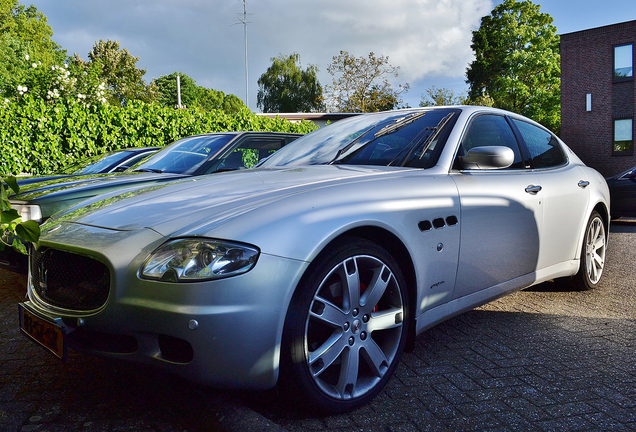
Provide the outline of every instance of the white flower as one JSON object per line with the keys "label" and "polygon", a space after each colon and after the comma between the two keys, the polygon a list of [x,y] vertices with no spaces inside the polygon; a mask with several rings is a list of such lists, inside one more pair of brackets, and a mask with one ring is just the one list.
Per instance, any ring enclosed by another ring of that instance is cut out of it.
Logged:
{"label": "white flower", "polygon": [[25,60],[27,60],[28,61],[30,57],[29,57],[28,53],[26,56],[25,54]]}
{"label": "white flower", "polygon": [[32,67],[35,68],[37,68],[38,65],[36,63],[32,63]]}

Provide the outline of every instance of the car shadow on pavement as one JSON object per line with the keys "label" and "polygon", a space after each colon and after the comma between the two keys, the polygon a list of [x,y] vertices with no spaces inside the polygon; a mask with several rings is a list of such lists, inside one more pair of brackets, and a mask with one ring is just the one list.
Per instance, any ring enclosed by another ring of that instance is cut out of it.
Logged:
{"label": "car shadow on pavement", "polygon": [[587,430],[606,430],[636,427],[636,366],[634,350],[636,343],[636,319],[591,318],[565,315],[494,310],[477,309],[447,321],[418,336],[415,352],[404,354],[400,366],[384,391],[366,406],[351,413],[336,415],[313,415],[295,409],[284,396],[274,392],[241,394],[241,402],[272,422],[288,430],[484,430],[566,430],[568,425],[576,424]]}
{"label": "car shadow on pavement", "polygon": [[622,219],[612,220],[610,224],[610,232],[625,233],[636,233],[636,219],[626,219],[620,218]]}
{"label": "car shadow on pavement", "polygon": [[414,352],[406,354],[386,389],[368,405],[351,413],[328,416],[296,409],[284,395],[275,390],[261,392],[217,390],[207,388],[147,366],[71,353],[67,363],[62,363],[24,338],[10,322],[15,321],[15,305],[2,304],[2,321],[6,323],[0,339],[0,431],[36,430],[178,430],[182,431],[237,430],[223,421],[228,412],[224,407],[247,407],[273,431],[279,426],[289,430],[417,430],[425,425],[427,430],[472,430],[485,428],[527,430],[561,429],[575,419],[584,429],[595,430],[636,427],[636,322],[633,311],[628,319],[594,318],[573,315],[573,311],[561,308],[554,312],[548,308],[555,302],[569,305],[579,294],[519,292],[444,322],[418,336]]}

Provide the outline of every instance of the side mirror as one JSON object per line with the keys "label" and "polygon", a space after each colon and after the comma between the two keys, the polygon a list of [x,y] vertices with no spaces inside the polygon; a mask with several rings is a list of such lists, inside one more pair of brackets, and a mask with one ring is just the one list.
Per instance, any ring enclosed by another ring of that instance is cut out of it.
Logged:
{"label": "side mirror", "polygon": [[513,150],[507,147],[497,146],[483,146],[470,149],[466,155],[460,158],[460,162],[463,169],[501,169],[506,168],[512,165],[514,161],[514,154]]}

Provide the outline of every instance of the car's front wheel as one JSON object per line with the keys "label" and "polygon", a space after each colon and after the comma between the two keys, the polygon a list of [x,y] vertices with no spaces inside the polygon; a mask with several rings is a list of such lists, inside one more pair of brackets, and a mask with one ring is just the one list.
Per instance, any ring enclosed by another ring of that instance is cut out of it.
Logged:
{"label": "car's front wheel", "polygon": [[320,255],[312,264],[298,287],[287,315],[284,339],[285,364],[283,382],[298,390],[301,397],[312,407],[331,412],[346,412],[366,404],[381,391],[397,366],[406,342],[408,317],[408,298],[405,281],[398,265],[388,252],[376,244],[360,238],[349,238]]}

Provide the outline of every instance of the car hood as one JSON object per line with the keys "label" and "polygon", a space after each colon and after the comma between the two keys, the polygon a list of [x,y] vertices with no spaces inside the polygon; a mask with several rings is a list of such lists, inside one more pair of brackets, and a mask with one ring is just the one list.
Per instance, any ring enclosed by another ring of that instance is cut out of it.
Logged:
{"label": "car hood", "polygon": [[405,168],[382,167],[307,166],[285,169],[269,169],[232,172],[196,177],[167,184],[160,184],[141,189],[129,190],[121,194],[108,194],[88,200],[57,215],[47,223],[48,227],[56,226],[62,221],[118,230],[152,229],[164,236],[202,234],[197,228],[204,224],[209,229],[239,215],[284,198],[319,188],[333,187],[345,182],[361,181],[395,172]]}
{"label": "car hood", "polygon": [[52,201],[63,200],[67,199],[72,196],[94,196],[102,189],[106,190],[119,188],[146,182],[161,181],[167,181],[185,177],[181,174],[159,173],[143,173],[123,173],[99,174],[57,178],[20,185],[20,196],[13,195],[9,198],[36,204]]}
{"label": "car hood", "polygon": [[21,177],[17,177],[17,182],[21,190],[25,189],[27,185],[31,185],[35,183],[42,183],[47,182],[52,180],[56,180],[67,179],[73,177],[77,177],[72,174],[59,174],[57,175],[49,175],[35,176]]}

